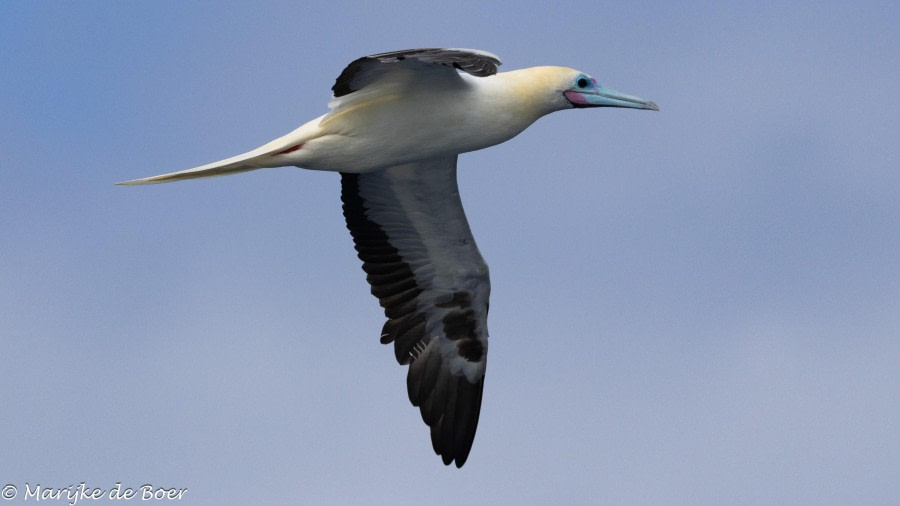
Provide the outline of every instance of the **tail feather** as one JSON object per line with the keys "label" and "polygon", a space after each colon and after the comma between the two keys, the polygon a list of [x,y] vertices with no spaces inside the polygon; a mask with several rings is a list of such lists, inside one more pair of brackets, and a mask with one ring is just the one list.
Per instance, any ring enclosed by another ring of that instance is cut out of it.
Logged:
{"label": "tail feather", "polygon": [[150,177],[115,183],[119,185],[139,185],[163,183],[191,179],[222,176],[260,169],[266,165],[260,165],[257,159],[261,156],[265,156],[269,153],[259,154],[254,154],[255,150],[247,153],[209,164],[185,170]]}
{"label": "tail feather", "polygon": [[286,135],[248,152],[226,159],[197,167],[184,170],[155,176],[116,183],[118,185],[139,185],[163,183],[191,179],[222,176],[259,169],[294,165],[295,157],[289,155],[301,149],[304,143],[316,137],[319,132],[317,119],[302,126]]}

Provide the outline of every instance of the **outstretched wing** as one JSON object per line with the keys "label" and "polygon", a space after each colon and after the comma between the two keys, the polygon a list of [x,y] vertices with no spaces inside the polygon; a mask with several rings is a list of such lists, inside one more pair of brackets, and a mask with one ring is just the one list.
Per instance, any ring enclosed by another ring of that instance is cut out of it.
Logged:
{"label": "outstretched wing", "polygon": [[419,71],[428,70],[450,74],[455,74],[455,68],[475,76],[482,77],[495,74],[501,62],[497,56],[485,51],[469,49],[449,49],[427,48],[388,52],[362,57],[350,63],[342,72],[332,88],[335,99],[362,89],[391,73],[403,69]]}
{"label": "outstretched wing", "polygon": [[394,343],[396,358],[400,364],[409,364],[407,383],[410,402],[421,409],[422,418],[430,428],[434,450],[448,466],[453,460],[459,468],[467,459],[476,431],[481,404],[488,343],[486,323],[490,290],[488,269],[475,244],[461,204],[456,178],[456,156],[392,167],[381,171],[359,174],[342,173],[342,197],[344,214],[368,280],[388,319],[382,330],[381,343]]}

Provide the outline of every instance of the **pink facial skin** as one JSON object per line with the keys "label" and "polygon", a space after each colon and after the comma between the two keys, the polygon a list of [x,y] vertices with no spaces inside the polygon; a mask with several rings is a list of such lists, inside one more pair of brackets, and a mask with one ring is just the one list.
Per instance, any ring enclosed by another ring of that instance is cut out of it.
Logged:
{"label": "pink facial skin", "polygon": [[574,104],[584,105],[588,105],[589,103],[584,97],[582,93],[575,91],[569,90],[564,92],[564,94],[568,100]]}

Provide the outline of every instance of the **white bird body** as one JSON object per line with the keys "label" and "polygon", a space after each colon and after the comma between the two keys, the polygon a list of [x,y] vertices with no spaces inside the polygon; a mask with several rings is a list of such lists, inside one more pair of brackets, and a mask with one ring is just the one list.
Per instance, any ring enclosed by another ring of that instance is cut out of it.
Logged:
{"label": "white bird body", "polygon": [[[519,134],[544,114],[571,107],[561,93],[550,94],[548,84],[555,80],[558,87],[563,83],[561,77],[578,71],[561,67],[535,67],[481,77],[459,74],[459,79],[452,81],[436,76],[416,81],[402,74],[396,79],[384,80],[375,88],[334,99],[330,104],[332,111],[308,122],[286,135],[242,155],[192,169],[135,181],[140,184],[163,182],[180,179],[192,173],[205,177],[244,171],[236,168],[253,169],[292,166],[315,170],[355,173],[363,173],[410,162],[474,151],[504,142]],[[212,174],[207,171],[217,167],[222,173]]]}
{"label": "white bird body", "polygon": [[344,214],[369,282],[388,319],[382,331],[382,343],[394,342],[397,361],[409,365],[407,385],[411,403],[420,407],[423,420],[430,426],[433,446],[446,465],[454,461],[459,468],[467,459],[478,423],[488,347],[487,318],[490,290],[488,269],[475,244],[461,204],[456,179],[457,155],[508,141],[545,114],[574,107],[610,106],[657,110],[656,104],[600,87],[592,77],[565,67],[538,67],[496,74],[499,58],[485,51],[457,49],[419,49],[378,54],[358,59],[346,67],[334,85],[330,112],[259,148],[225,160],[187,170],[121,183],[127,185],[156,183],[224,175],[271,167],[294,166],[309,169],[341,172]]}
{"label": "white bird body", "polygon": [[[300,151],[296,153],[298,166],[332,171],[336,166],[345,172],[365,172],[408,162],[475,151],[507,141],[524,130],[541,116],[553,110],[538,106],[545,103],[525,98],[541,90],[533,85],[546,68],[539,67],[482,77],[459,74],[458,80],[434,79],[426,86],[421,81],[392,83],[380,86],[377,91],[357,97],[352,95],[334,100],[331,105],[334,110],[318,119],[318,133],[324,151],[319,151],[319,141],[312,141],[307,159]],[[560,109],[567,107],[562,100],[558,105]]]}

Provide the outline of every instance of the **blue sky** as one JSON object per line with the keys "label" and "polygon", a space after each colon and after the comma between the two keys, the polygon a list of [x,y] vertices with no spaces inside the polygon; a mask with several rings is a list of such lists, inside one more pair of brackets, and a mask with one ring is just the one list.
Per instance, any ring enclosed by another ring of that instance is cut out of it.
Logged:
{"label": "blue sky", "polygon": [[[32,486],[163,486],[189,489],[182,504],[489,504],[893,504],[900,495],[900,180],[899,7],[893,2],[796,2],[780,6],[727,2],[594,2],[552,6],[544,2],[377,3],[373,2],[6,2],[0,3],[0,385],[0,485]],[[579,67],[609,87],[658,102],[661,112],[604,109],[555,113],[504,145],[460,157],[460,186],[470,223],[492,272],[491,353],[479,433],[464,469],[445,468],[431,450],[426,428],[405,396],[405,371],[377,339],[384,317],[368,289],[342,220],[337,175],[289,168],[153,187],[115,187],[112,183],[200,165],[251,149],[325,112],[333,80],[350,60],[372,52],[431,46],[482,48],[502,56],[505,70],[551,64]]]}

